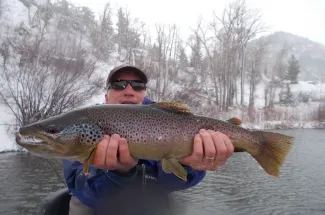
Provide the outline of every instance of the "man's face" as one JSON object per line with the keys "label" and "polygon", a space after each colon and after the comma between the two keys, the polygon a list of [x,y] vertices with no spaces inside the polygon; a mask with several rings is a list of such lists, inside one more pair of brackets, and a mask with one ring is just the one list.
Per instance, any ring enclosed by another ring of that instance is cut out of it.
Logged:
{"label": "man's face", "polygon": [[[105,98],[106,104],[126,104],[124,103],[133,104],[141,104],[145,96],[145,90],[137,91],[136,91],[128,84],[126,88],[122,90],[112,89],[112,88],[105,94]],[[118,74],[117,79],[126,80],[141,80],[139,76],[132,72],[124,71]]]}

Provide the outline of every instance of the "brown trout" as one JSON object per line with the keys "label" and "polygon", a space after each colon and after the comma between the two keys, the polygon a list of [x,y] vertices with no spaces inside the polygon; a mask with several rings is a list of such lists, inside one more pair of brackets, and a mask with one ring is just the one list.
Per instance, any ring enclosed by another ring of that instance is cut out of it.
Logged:
{"label": "brown trout", "polygon": [[[241,121],[236,118],[224,121],[193,114],[185,103],[161,102],[149,105],[120,104],[114,105],[104,104],[81,108],[42,120],[20,128],[19,132],[16,137],[16,142],[29,151],[43,157],[76,160],[84,163],[84,173],[87,174],[97,145],[104,135],[118,134],[127,140],[130,153],[134,158],[161,161],[163,169],[166,173],[173,173],[182,180],[187,180],[187,172],[176,158],[192,155],[194,136],[202,129],[209,129],[222,132],[229,137],[236,151],[244,151],[250,154],[269,175],[279,177],[280,168],[293,145],[294,138],[283,134],[263,131],[251,131],[240,126]],[[39,141],[33,141],[23,138],[31,135]]]}

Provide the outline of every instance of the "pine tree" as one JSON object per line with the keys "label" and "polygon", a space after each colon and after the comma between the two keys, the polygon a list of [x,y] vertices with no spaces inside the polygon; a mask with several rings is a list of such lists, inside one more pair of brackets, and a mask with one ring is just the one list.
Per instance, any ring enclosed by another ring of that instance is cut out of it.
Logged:
{"label": "pine tree", "polygon": [[180,51],[179,49],[179,61],[180,65],[184,68],[188,66],[188,60],[187,56],[185,52],[185,49],[183,47],[179,47]]}
{"label": "pine tree", "polygon": [[300,73],[300,69],[299,62],[293,54],[292,54],[289,60],[288,67],[287,76],[286,74],[286,79],[291,81],[292,84],[294,84],[298,83],[298,74]]}
{"label": "pine tree", "polygon": [[190,66],[195,68],[200,69],[201,67],[202,58],[201,47],[201,42],[199,37],[197,36],[195,36],[194,46],[193,44],[192,49],[192,53],[190,59]]}
{"label": "pine tree", "polygon": [[279,95],[280,99],[280,103],[285,105],[292,104],[294,101],[294,97],[290,89],[290,88],[289,84],[286,84],[286,89],[285,91],[280,93]]}
{"label": "pine tree", "polygon": [[129,27],[128,18],[127,20],[126,15],[121,7],[120,9],[119,7],[118,14],[118,20],[116,26],[117,24],[117,33],[119,48],[119,52],[121,48],[127,48],[128,29]]}
{"label": "pine tree", "polygon": [[120,7],[118,11],[117,18],[117,24],[116,22],[117,29],[117,33],[116,37],[117,37],[118,50],[120,54],[123,49],[127,51],[129,60],[130,60],[132,50],[139,47],[140,45],[140,36],[139,29],[137,29],[138,19],[131,19],[130,12],[125,9],[124,11],[121,7]]}

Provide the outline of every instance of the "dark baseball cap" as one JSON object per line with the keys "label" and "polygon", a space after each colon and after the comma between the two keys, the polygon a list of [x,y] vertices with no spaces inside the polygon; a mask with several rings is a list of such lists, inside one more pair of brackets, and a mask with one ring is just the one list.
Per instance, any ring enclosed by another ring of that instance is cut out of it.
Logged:
{"label": "dark baseball cap", "polygon": [[148,82],[148,79],[146,73],[142,70],[135,66],[128,64],[123,64],[123,65],[116,67],[111,70],[107,79],[106,86],[108,86],[108,84],[115,80],[118,74],[119,73],[125,71],[129,71],[133,72],[138,75],[139,75],[140,79],[146,83]]}

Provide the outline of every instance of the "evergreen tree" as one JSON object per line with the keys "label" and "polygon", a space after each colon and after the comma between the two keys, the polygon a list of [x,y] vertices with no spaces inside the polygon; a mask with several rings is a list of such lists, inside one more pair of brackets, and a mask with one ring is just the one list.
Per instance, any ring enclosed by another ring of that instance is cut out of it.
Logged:
{"label": "evergreen tree", "polygon": [[190,66],[195,68],[200,69],[201,67],[202,58],[201,47],[201,42],[199,37],[197,36],[195,36],[194,43],[192,47],[192,51],[190,59]]}
{"label": "evergreen tree", "polygon": [[109,57],[110,54],[114,47],[114,43],[113,38],[115,36],[113,27],[113,23],[111,19],[111,8],[109,3],[107,3],[104,8],[103,12],[101,13],[99,17],[99,21],[98,25],[93,25],[93,27],[90,32],[91,32],[91,36],[92,42],[95,48],[96,48],[95,55],[101,59],[101,60],[108,61]]}
{"label": "evergreen tree", "polygon": [[180,65],[184,68],[188,66],[188,60],[187,56],[185,52],[185,49],[183,47],[179,47],[180,51],[179,49],[179,61]]}
{"label": "evergreen tree", "polygon": [[122,49],[126,49],[130,56],[132,56],[130,54],[132,50],[132,49],[137,48],[140,46],[140,34],[136,28],[137,23],[137,19],[133,20],[134,19],[131,19],[130,13],[126,10],[124,10],[120,7],[118,11],[117,18],[117,24],[116,22],[117,29],[117,33],[116,38],[118,46],[118,50],[120,54]]}
{"label": "evergreen tree", "polygon": [[292,54],[289,60],[287,75],[286,74],[286,79],[291,81],[292,84],[294,84],[298,83],[298,74],[300,73],[300,69],[299,62],[293,54]]}
{"label": "evergreen tree", "polygon": [[279,95],[280,99],[280,103],[285,105],[292,104],[294,101],[294,97],[290,89],[290,88],[289,84],[286,84],[286,89],[285,91],[280,93]]}
{"label": "evergreen tree", "polygon": [[119,51],[120,49],[121,48],[127,48],[127,44],[129,23],[127,18],[126,15],[121,7],[120,7],[118,11],[118,20],[116,26],[117,24],[117,35],[119,47]]}

